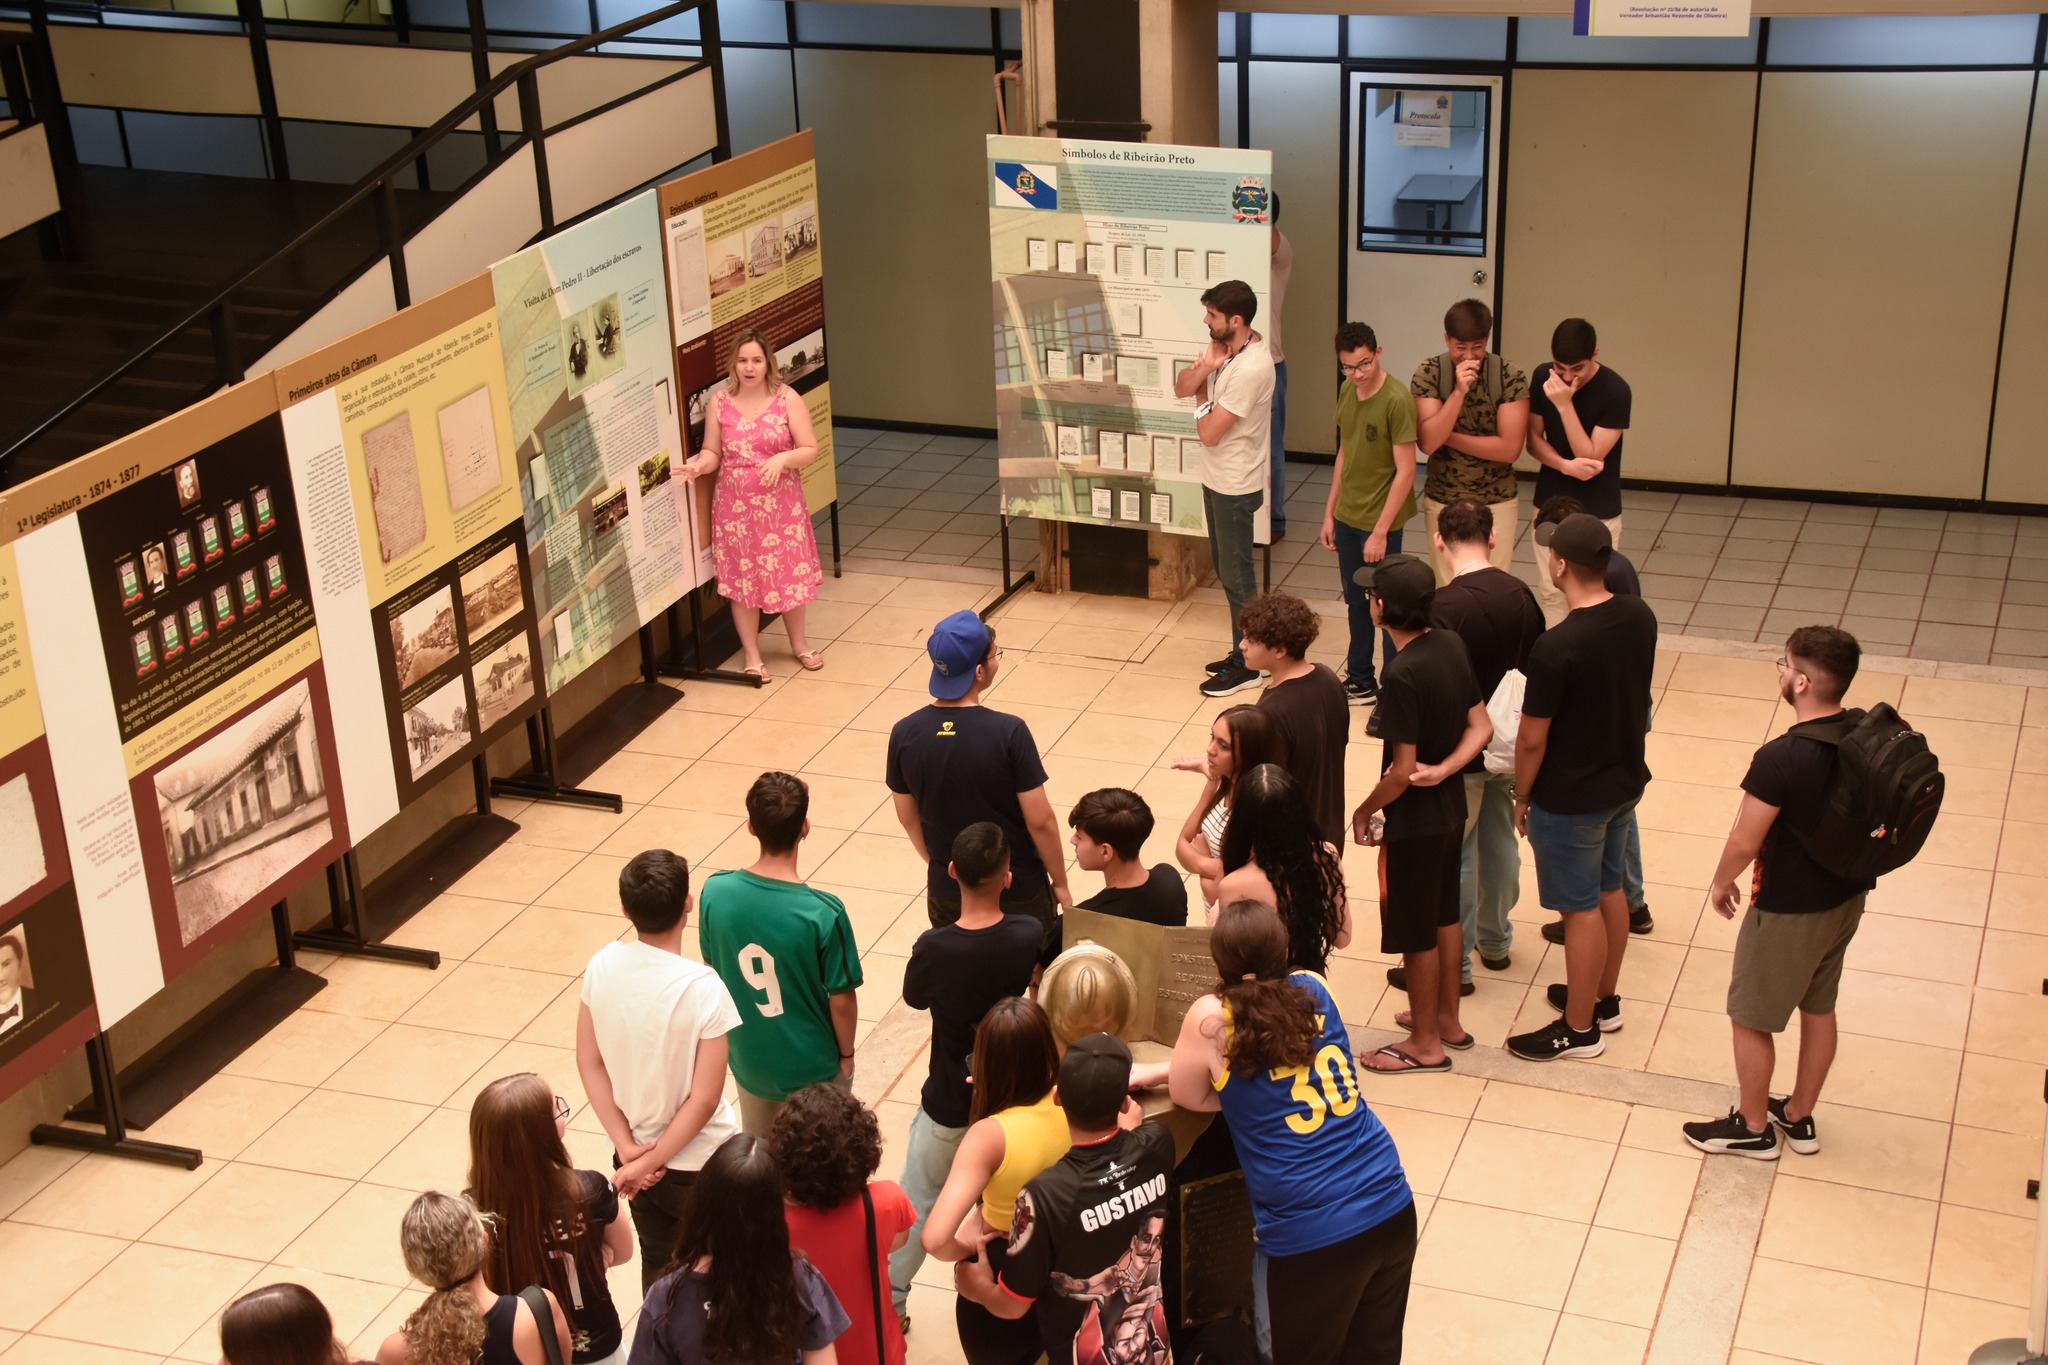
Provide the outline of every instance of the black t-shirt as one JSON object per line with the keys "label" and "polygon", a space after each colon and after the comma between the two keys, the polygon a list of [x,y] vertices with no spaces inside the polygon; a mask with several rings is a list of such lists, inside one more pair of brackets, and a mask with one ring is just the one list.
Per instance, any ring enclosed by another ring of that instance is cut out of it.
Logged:
{"label": "black t-shirt", "polygon": [[929,859],[926,889],[949,903],[959,901],[959,889],[947,870],[954,838],[969,825],[986,821],[1001,825],[1009,842],[1014,895],[1042,888],[1049,878],[1024,820],[1018,795],[1044,786],[1048,778],[1027,724],[1018,717],[977,705],[954,707],[925,706],[892,728],[887,754],[885,781],[890,791],[915,797]]}
{"label": "black t-shirt", "polygon": [[1642,595],[1640,581],[1634,564],[1617,550],[1610,551],[1609,563],[1604,578],[1604,585],[1610,593],[1640,597]]}
{"label": "black t-shirt", "polygon": [[[617,1351],[622,1339],[621,1321],[603,1273],[586,1276],[578,1273],[570,1280],[575,1292],[562,1302],[570,1321],[574,1362],[602,1361]],[[583,1214],[582,1240],[589,1243],[597,1267],[604,1265],[602,1245],[605,1228],[621,1215],[620,1202],[609,1180],[602,1174],[587,1169],[573,1172],[580,1192]],[[569,1257],[573,1266],[576,1241],[571,1230],[556,1222],[549,1229],[549,1251]]]}
{"label": "black t-shirt", "polygon": [[[1378,711],[1384,765],[1390,762],[1395,744],[1414,743],[1417,764],[1439,763],[1450,755],[1463,737],[1470,708],[1483,700],[1462,640],[1455,632],[1432,629],[1412,640],[1383,670]],[[1431,787],[1410,787],[1385,808],[1387,840],[1443,833],[1463,826],[1467,813],[1464,783],[1455,777]]]}
{"label": "black t-shirt", "polygon": [[1174,1140],[1162,1125],[1148,1121],[1135,1130],[1075,1149],[1027,1183],[1020,1194],[999,1277],[1003,1289],[1033,1303],[1046,1355],[1053,1362],[1133,1361],[1148,1365],[1170,1365],[1162,1276],[1167,1200],[1174,1164]]}
{"label": "black t-shirt", "polygon": [[1176,869],[1164,864],[1153,866],[1146,882],[1134,888],[1107,888],[1080,903],[1080,908],[1138,921],[1173,927],[1185,927],[1187,920],[1188,903],[1185,883]]}
{"label": "black t-shirt", "polygon": [[1522,715],[1551,720],[1546,751],[1532,791],[1523,793],[1533,804],[1556,814],[1575,814],[1602,811],[1639,798],[1651,776],[1644,756],[1657,630],[1655,613],[1640,597],[1613,596],[1601,603],[1572,610],[1559,624],[1547,630],[1530,651]]}
{"label": "black t-shirt", "polygon": [[1832,724],[1833,717],[1795,725],[1757,750],[1741,785],[1744,791],[1780,811],[1767,833],[1754,867],[1751,900],[1758,910],[1780,913],[1814,913],[1832,909],[1874,886],[1874,881],[1848,881],[1833,874],[1813,860],[1794,832],[1811,832],[1823,812],[1835,774],[1838,751],[1833,745],[1803,736],[1809,726]]}
{"label": "black t-shirt", "polygon": [[[1618,436],[1599,473],[1584,481],[1546,466],[1539,470],[1533,495],[1537,507],[1550,497],[1567,494],[1579,499],[1589,513],[1604,520],[1622,516],[1620,470],[1625,437]],[[1604,364],[1574,394],[1572,403],[1589,438],[1597,426],[1623,432],[1629,427],[1632,396],[1628,382]],[[1568,459],[1573,453],[1558,410],[1542,389],[1554,366],[1547,362],[1536,366],[1529,383],[1530,417],[1543,419],[1545,441]]]}
{"label": "black t-shirt", "polygon": [[904,972],[902,998],[909,1007],[931,1011],[932,1041],[927,1079],[921,1094],[921,1105],[933,1121],[951,1127],[967,1126],[972,1094],[968,1081],[975,1030],[988,1009],[999,1000],[1025,993],[1039,960],[1044,928],[1035,916],[1008,913],[995,925],[973,931],[954,924],[927,930],[917,939]]}
{"label": "black t-shirt", "polygon": [[1308,675],[1267,687],[1257,705],[1272,717],[1280,733],[1285,752],[1284,766],[1300,787],[1305,803],[1322,839],[1342,845],[1347,818],[1344,771],[1350,712],[1342,682],[1328,666],[1316,663]]}
{"label": "black t-shirt", "polygon": [[1528,586],[1510,573],[1489,564],[1457,575],[1434,593],[1430,617],[1433,628],[1453,632],[1462,640],[1481,695],[1490,699],[1508,669],[1525,670],[1530,649],[1545,629],[1543,614]]}

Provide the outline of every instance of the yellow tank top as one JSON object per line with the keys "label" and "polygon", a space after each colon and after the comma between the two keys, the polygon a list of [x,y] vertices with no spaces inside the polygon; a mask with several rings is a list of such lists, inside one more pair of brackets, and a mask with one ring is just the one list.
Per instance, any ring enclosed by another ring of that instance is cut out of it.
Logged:
{"label": "yellow tank top", "polygon": [[1009,1108],[993,1116],[1005,1135],[1005,1157],[986,1185],[982,1199],[982,1218],[989,1228],[1005,1231],[1010,1230],[1017,1198],[1026,1183],[1063,1157],[1070,1148],[1070,1132],[1064,1111],[1056,1105],[1050,1092],[1034,1104]]}

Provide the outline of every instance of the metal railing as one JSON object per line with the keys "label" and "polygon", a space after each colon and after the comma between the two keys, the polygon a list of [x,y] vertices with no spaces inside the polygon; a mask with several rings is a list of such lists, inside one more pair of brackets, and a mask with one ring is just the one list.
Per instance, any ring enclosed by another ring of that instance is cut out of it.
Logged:
{"label": "metal railing", "polygon": [[[401,229],[396,180],[474,116],[482,127],[487,163],[463,188],[474,188],[512,157],[530,150],[542,237],[556,229],[546,158],[546,137],[709,69],[717,140],[711,154],[723,160],[731,150],[715,0],[680,0],[524,59],[489,77],[481,71],[476,91],[366,175],[318,219],[195,304],[0,449],[0,488],[15,483],[24,452],[90,405],[189,330],[204,326],[213,341],[214,374],[187,402],[246,378],[246,360],[236,322],[236,296],[266,274],[285,265],[315,238],[340,224],[353,210],[371,201],[378,222],[379,250],[344,278],[336,293],[381,264],[388,264],[393,297],[399,309],[411,303],[405,245],[436,219],[423,220],[410,235]],[[678,71],[549,129],[543,123],[538,73],[545,67],[693,11],[698,12],[703,56]],[[520,129],[508,143],[495,121],[496,100],[508,90],[516,91]],[[286,329],[285,335],[314,315],[310,312]]]}

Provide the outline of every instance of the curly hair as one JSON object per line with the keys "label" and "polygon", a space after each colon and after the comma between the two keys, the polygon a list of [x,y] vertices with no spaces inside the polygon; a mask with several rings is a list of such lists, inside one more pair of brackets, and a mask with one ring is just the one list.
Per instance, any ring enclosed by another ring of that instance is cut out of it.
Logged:
{"label": "curly hair", "polygon": [[1250,598],[1240,613],[1239,635],[1298,659],[1305,658],[1308,650],[1320,633],[1320,618],[1305,601],[1289,593],[1278,591],[1267,591]]}
{"label": "curly hair", "polygon": [[404,1322],[401,1331],[406,1342],[408,1365],[473,1365],[483,1349],[486,1330],[469,1285],[482,1269],[490,1238],[476,1208],[464,1197],[433,1190],[414,1199],[401,1223],[401,1247],[408,1272],[430,1289],[427,1297]]}
{"label": "curly hair", "polygon": [[1226,874],[1252,862],[1257,865],[1273,886],[1280,918],[1288,926],[1290,965],[1320,974],[1326,971],[1329,953],[1342,926],[1345,890],[1341,863],[1317,833],[1297,784],[1283,768],[1268,762],[1239,778],[1222,849],[1222,861]]}
{"label": "curly hair", "polygon": [[1218,988],[1231,1028],[1224,1048],[1226,1064],[1234,1074],[1249,1076],[1275,1069],[1309,1065],[1314,1056],[1315,1020],[1311,996],[1288,978],[1289,937],[1287,928],[1268,905],[1242,899],[1223,906],[1211,931],[1210,947],[1220,979]]}
{"label": "curly hair", "polygon": [[786,1196],[797,1205],[828,1212],[857,1197],[881,1160],[881,1136],[876,1115],[846,1090],[831,1084],[812,1084],[793,1093],[775,1119],[768,1141]]}

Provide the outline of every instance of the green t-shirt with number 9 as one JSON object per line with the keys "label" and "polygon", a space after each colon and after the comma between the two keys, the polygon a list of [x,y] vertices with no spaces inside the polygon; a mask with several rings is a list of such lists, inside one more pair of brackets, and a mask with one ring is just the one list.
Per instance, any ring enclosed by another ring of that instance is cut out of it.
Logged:
{"label": "green t-shirt with number 9", "polygon": [[705,882],[700,899],[699,940],[704,961],[720,975],[738,1009],[742,1024],[728,1036],[730,1066],[738,1086],[755,1096],[778,1103],[799,1088],[833,1079],[840,1072],[839,1049],[827,997],[857,988],[862,982],[860,960],[845,906],[838,898],[800,883],[765,878],[743,869],[715,873]]}
{"label": "green t-shirt with number 9", "polygon": [[[1359,400],[1353,383],[1347,378],[1340,380],[1335,416],[1342,443],[1343,465],[1335,512],[1336,520],[1370,533],[1378,523],[1395,475],[1394,445],[1417,441],[1417,410],[1413,396],[1401,385],[1387,376],[1370,399]],[[1416,488],[1412,486],[1388,529],[1398,532],[1414,514]]]}

